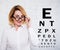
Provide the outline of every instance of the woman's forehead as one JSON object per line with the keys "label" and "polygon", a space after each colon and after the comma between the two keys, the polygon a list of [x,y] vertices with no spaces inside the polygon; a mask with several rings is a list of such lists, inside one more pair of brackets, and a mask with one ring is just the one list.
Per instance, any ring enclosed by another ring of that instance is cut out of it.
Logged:
{"label": "woman's forehead", "polygon": [[17,10],[14,12],[14,15],[22,15],[21,11]]}

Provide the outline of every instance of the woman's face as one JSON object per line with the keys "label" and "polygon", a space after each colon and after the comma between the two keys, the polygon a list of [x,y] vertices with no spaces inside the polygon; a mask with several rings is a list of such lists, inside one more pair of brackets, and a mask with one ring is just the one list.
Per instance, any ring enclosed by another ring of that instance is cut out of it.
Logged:
{"label": "woman's face", "polygon": [[15,25],[19,26],[23,24],[21,23],[23,23],[25,18],[22,14],[21,11],[17,10],[16,10],[13,16],[13,20]]}

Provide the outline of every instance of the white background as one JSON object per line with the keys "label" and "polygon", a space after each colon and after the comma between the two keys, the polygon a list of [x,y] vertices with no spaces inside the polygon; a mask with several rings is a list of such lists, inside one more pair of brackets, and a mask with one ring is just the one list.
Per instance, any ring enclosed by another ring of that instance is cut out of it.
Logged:
{"label": "white background", "polygon": [[[31,19],[31,26],[32,24],[31,28],[32,26],[37,34],[37,30],[39,27],[39,21],[42,20],[42,8],[52,8],[51,14],[52,18],[53,19],[50,19],[55,21],[54,26],[55,30],[56,28],[56,33],[57,45],[55,49],[53,48],[39,48],[41,49],[32,47],[32,50],[46,50],[44,49],[49,50],[47,49],[52,50],[60,50],[60,28],[59,30],[60,26],[60,0],[0,0],[0,39],[1,39],[2,32],[5,27],[8,26],[8,15],[11,8],[16,5],[21,5],[23,8],[24,6],[24,8],[27,13],[27,14]],[[50,25],[49,21],[47,25],[46,23],[47,26],[45,27],[49,26],[47,27],[51,27],[48,25]],[[45,20],[46,22],[50,20]],[[1,41],[2,40],[0,40],[0,41]]]}

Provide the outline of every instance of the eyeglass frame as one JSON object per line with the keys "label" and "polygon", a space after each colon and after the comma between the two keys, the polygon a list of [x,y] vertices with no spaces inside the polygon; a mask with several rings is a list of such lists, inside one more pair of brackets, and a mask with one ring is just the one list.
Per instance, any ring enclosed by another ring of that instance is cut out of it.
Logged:
{"label": "eyeglass frame", "polygon": [[20,16],[22,17],[17,16],[20,18],[18,18],[15,16],[11,17],[14,18],[16,21],[16,19],[20,20],[21,18],[21,21],[23,17],[25,22],[25,18],[27,18],[23,15]]}

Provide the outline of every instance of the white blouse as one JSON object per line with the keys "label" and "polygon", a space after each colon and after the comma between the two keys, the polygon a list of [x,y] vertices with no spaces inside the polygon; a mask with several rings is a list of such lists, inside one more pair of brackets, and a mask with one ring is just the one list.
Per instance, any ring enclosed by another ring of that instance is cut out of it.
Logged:
{"label": "white blouse", "polygon": [[[35,42],[37,42],[36,39],[37,40],[36,35],[33,39],[32,36],[30,37],[30,35],[28,29],[26,25],[21,25],[23,26],[19,27],[17,31],[16,31],[15,27],[11,27],[7,29],[7,27],[5,30],[2,37],[1,46],[1,50],[30,50],[30,41],[31,41],[33,42],[31,43],[35,43],[37,45]],[[28,39],[32,39],[30,40]],[[35,41],[33,41],[31,40],[33,40]],[[33,36],[34,36],[34,35],[33,34]],[[35,38],[35,39],[34,39],[34,38]]]}

